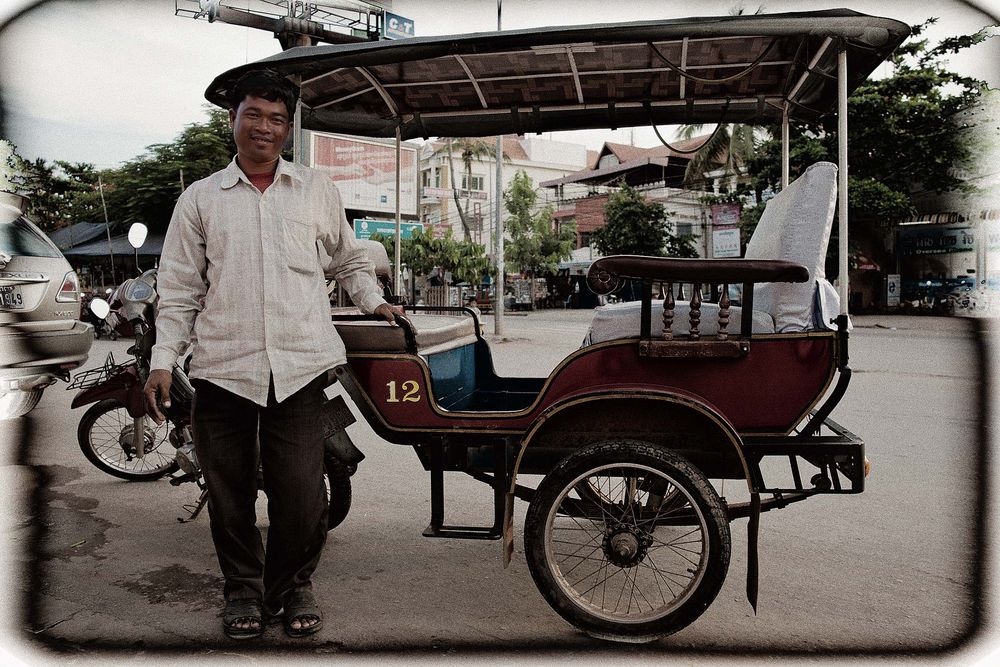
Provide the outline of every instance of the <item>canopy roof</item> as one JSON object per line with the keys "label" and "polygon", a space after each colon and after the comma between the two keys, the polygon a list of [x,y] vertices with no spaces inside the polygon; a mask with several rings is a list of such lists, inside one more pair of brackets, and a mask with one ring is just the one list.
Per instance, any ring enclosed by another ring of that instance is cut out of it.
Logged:
{"label": "canopy roof", "polygon": [[98,237],[106,234],[106,229],[107,225],[104,223],[96,223],[80,222],[54,231],[48,234],[51,241],[56,244],[59,249],[63,251],[90,241]]}
{"label": "canopy roof", "polygon": [[254,69],[270,69],[301,82],[303,128],[393,138],[398,125],[403,139],[436,136],[474,136],[658,124],[734,122],[763,124],[779,122],[787,101],[790,118],[815,120],[834,109],[837,98],[837,51],[842,43],[848,54],[848,90],[853,90],[910,34],[906,23],[841,9],[764,15],[708,17],[484,33],[295,48],[218,75],[206,91],[208,101],[227,107],[226,94],[240,75]]}
{"label": "canopy roof", "polygon": [[[63,254],[68,257],[97,257],[109,255],[109,244],[107,239],[99,239],[63,250]],[[150,234],[146,239],[142,247],[138,249],[138,255],[145,256],[158,256],[162,254],[164,235],[160,234]],[[112,237],[110,249],[113,255],[133,256],[136,252],[129,242],[126,235]]]}

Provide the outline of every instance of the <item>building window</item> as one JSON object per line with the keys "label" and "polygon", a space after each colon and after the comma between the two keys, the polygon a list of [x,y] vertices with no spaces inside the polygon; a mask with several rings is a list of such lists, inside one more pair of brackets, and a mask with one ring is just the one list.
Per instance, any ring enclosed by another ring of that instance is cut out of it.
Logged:
{"label": "building window", "polygon": [[675,231],[676,235],[680,236],[687,235],[694,235],[694,225],[691,223],[676,223],[675,227]]}
{"label": "building window", "polygon": [[421,172],[421,183],[423,187],[432,187],[437,188],[441,187],[440,180],[440,171],[437,169],[431,169]]}
{"label": "building window", "polygon": [[590,246],[590,242],[591,232],[580,232],[580,247],[586,247]]}
{"label": "building window", "polygon": [[484,177],[479,175],[471,175],[471,188],[469,184],[470,179],[468,174],[463,174],[461,184],[462,182],[461,189],[464,190],[483,191],[484,187]]}

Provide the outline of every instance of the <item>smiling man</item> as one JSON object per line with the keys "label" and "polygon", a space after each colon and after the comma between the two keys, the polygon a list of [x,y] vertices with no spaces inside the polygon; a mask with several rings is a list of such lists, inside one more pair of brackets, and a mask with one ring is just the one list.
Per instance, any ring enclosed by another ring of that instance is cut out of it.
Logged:
{"label": "smiling man", "polygon": [[[325,497],[322,435],[316,427],[328,370],[346,361],[344,346],[331,321],[324,274],[334,276],[362,310],[393,322],[395,309],[382,300],[365,250],[354,239],[338,191],[325,173],[282,160],[279,154],[290,132],[298,91],[287,79],[268,71],[254,71],[239,78],[230,94],[230,118],[238,154],[226,168],[192,184],[178,199],[164,243],[158,279],[157,338],[145,393],[149,412],[162,423],[158,401],[168,408],[171,370],[180,354],[195,340],[189,372],[197,392],[192,416],[196,450],[208,489],[212,536],[225,582],[224,632],[233,639],[256,637],[264,632],[265,616],[281,616],[287,633],[296,638],[316,632],[323,622],[310,580],[325,542],[327,505]],[[258,453],[266,485],[270,525],[265,552],[256,523]],[[320,245],[332,260],[324,266],[317,251]]]}

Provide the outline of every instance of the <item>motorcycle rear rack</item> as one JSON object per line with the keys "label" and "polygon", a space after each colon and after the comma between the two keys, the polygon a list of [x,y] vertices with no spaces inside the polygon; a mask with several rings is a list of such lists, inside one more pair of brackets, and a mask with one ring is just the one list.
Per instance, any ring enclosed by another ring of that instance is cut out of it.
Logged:
{"label": "motorcycle rear rack", "polygon": [[68,390],[88,388],[103,383],[109,378],[121,373],[128,367],[135,364],[132,360],[120,364],[116,364],[112,353],[110,351],[103,365],[95,368],[79,372],[76,374],[66,388]]}

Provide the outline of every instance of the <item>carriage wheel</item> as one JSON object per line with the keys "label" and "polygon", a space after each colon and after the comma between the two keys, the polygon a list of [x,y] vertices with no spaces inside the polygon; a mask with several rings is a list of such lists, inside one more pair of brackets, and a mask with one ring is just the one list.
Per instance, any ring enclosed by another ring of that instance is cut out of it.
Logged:
{"label": "carriage wheel", "polygon": [[677,631],[694,621],[716,597],[726,576],[730,556],[730,534],[724,506],[704,475],[683,457],[644,441],[616,440],[589,446],[565,458],[540,484],[528,510],[524,536],[527,561],[535,583],[551,606],[567,621],[595,637],[619,641],[647,642]]}

